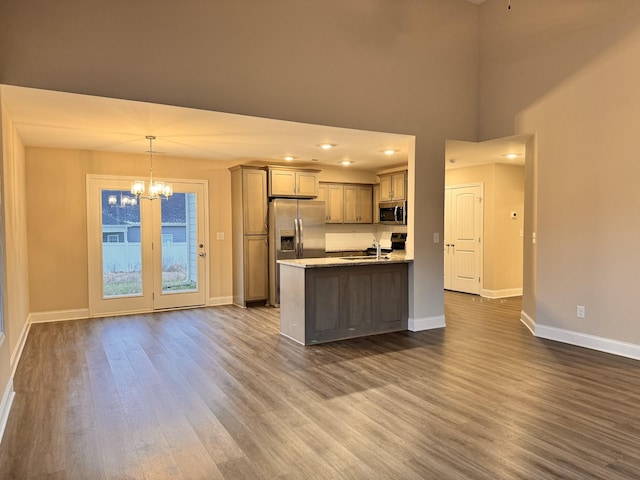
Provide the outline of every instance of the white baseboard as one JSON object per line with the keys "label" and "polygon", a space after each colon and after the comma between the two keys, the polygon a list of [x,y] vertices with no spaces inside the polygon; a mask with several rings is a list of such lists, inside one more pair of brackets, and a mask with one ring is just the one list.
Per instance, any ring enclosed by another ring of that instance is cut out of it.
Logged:
{"label": "white baseboard", "polygon": [[521,311],[521,316],[520,321],[528,328],[531,333],[531,334],[535,336],[536,327],[536,323],[535,320],[530,317],[525,311]]}
{"label": "white baseboard", "polygon": [[233,304],[233,297],[231,296],[224,296],[222,297],[210,297],[208,305],[211,306],[216,306],[229,305]]}
{"label": "white baseboard", "polygon": [[89,309],[74,309],[71,310],[52,311],[31,313],[29,315],[28,322],[33,323],[39,323],[72,320],[85,319],[89,318]]}
{"label": "white baseboard", "polygon": [[535,336],[547,339],[582,347],[613,354],[633,359],[640,360],[640,345],[623,342],[611,339],[542,325],[535,325]]}
{"label": "white baseboard", "polygon": [[13,389],[13,382],[12,377],[8,383],[3,394],[2,398],[0,402],[0,443],[1,443],[7,422],[8,422],[9,413],[15,396],[15,393]]}
{"label": "white baseboard", "polygon": [[446,325],[444,314],[440,316],[429,317],[417,319],[413,319],[409,318],[408,323],[408,330],[413,332],[434,329],[440,328],[444,328]]}
{"label": "white baseboard", "polygon": [[10,362],[11,374],[11,378],[13,378],[15,374],[16,369],[25,346],[28,335],[30,330],[31,324],[28,317],[25,322],[17,343],[15,348],[13,352],[11,352]]}
{"label": "white baseboard", "polygon": [[493,299],[520,296],[522,296],[523,292],[522,287],[517,288],[504,289],[496,290],[482,289],[481,294],[482,297]]}

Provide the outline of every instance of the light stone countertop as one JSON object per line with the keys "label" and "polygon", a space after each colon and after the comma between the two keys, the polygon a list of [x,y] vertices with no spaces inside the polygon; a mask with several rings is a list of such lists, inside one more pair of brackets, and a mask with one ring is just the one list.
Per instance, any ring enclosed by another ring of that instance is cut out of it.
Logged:
{"label": "light stone countertop", "polygon": [[313,268],[354,266],[371,265],[398,263],[410,263],[414,261],[403,253],[392,253],[391,254],[383,255],[379,259],[374,256],[366,258],[348,257],[343,257],[308,258],[298,259],[280,260],[276,263],[301,268]]}

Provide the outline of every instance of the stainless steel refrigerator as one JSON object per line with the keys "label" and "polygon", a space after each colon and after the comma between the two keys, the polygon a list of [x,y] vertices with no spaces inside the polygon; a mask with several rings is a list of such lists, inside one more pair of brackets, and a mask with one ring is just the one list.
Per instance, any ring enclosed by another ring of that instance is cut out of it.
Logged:
{"label": "stainless steel refrigerator", "polygon": [[286,199],[274,199],[269,204],[269,265],[270,287],[270,304],[276,307],[280,305],[279,278],[279,269],[278,260],[304,258],[325,257],[325,201]]}

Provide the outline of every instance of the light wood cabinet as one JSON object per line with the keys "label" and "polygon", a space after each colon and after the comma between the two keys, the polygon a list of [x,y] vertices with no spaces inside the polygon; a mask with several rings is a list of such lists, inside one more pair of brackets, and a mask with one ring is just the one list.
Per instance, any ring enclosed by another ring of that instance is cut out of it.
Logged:
{"label": "light wood cabinet", "polygon": [[379,212],[380,192],[380,185],[373,185],[373,203],[372,207],[373,223],[376,224],[380,222]]}
{"label": "light wood cabinet", "polygon": [[269,184],[268,193],[269,197],[308,198],[314,198],[318,196],[319,183],[318,178],[319,174],[319,170],[308,170],[279,168],[269,167]]}
{"label": "light wood cabinet", "polygon": [[244,275],[245,279],[244,286],[244,303],[265,300],[268,296],[268,235],[245,235],[243,240],[244,246]]}
{"label": "light wood cabinet", "polygon": [[339,184],[322,183],[319,187],[319,194],[317,199],[325,202],[325,219],[326,223],[344,223],[343,206],[343,186]]}
{"label": "light wood cabinet", "polygon": [[373,187],[369,185],[341,184],[336,183],[322,183],[320,186],[320,192],[317,199],[325,201],[325,219],[327,223],[373,223],[373,199],[372,195]]}
{"label": "light wood cabinet", "polygon": [[380,201],[399,201],[406,200],[406,185],[407,171],[388,174],[380,175]]}
{"label": "light wood cabinet", "polygon": [[268,300],[268,229],[267,176],[267,171],[259,167],[236,166],[231,169],[232,204],[232,253],[233,275],[233,303],[245,308],[249,302],[259,302]]}
{"label": "light wood cabinet", "polygon": [[268,233],[268,214],[266,180],[266,171],[257,169],[242,169],[242,190],[241,195],[243,222],[243,235],[263,235]]}
{"label": "light wood cabinet", "polygon": [[317,197],[318,193],[319,181],[319,172],[299,171],[296,174],[296,196],[313,197]]}
{"label": "light wood cabinet", "polygon": [[372,206],[372,186],[344,185],[344,223],[373,223]]}

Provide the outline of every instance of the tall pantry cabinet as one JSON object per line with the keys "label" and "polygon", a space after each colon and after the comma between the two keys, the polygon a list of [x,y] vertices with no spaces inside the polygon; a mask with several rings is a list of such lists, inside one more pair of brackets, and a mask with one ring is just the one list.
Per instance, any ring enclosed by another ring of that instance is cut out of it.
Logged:
{"label": "tall pantry cabinet", "polygon": [[231,168],[232,207],[233,289],[233,303],[242,307],[246,307],[248,303],[264,301],[268,300],[268,215],[267,192],[267,171],[259,167],[238,166]]}

